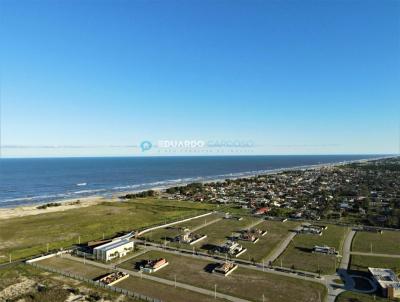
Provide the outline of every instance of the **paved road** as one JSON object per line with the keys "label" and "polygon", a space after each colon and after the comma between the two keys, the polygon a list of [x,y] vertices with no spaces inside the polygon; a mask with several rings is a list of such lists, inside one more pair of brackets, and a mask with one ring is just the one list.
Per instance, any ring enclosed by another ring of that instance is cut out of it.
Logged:
{"label": "paved road", "polygon": [[[351,248],[352,242],[356,232],[352,230],[347,233],[343,246],[342,258],[337,273],[333,274],[334,275],[325,276],[326,281],[326,285],[328,289],[328,299],[327,297],[328,302],[335,302],[338,295],[346,290],[351,290],[354,286],[354,282],[352,278],[348,275],[347,270],[349,265],[350,259]],[[339,285],[334,282],[335,279],[340,279],[344,280],[344,285]]]}
{"label": "paved road", "polygon": [[280,244],[273,252],[270,256],[269,255],[265,261],[267,263],[272,263],[285,251],[287,247],[297,234],[296,232],[292,231]]}
{"label": "paved road", "polygon": [[368,256],[385,257],[390,258],[400,258],[400,255],[396,254],[384,254],[376,253],[360,252],[351,252],[351,255],[355,255]]}
{"label": "paved road", "polygon": [[[193,291],[202,294],[223,299],[234,302],[249,302],[251,301],[220,293],[219,293],[217,287],[217,292],[198,287],[183,283],[173,281],[161,278],[146,274],[144,274],[134,271],[125,269],[118,267],[118,270],[126,273],[133,276],[150,280],[171,286],[175,286],[181,288]],[[108,269],[110,270],[115,269],[115,265],[101,263],[89,260],[84,261],[88,264],[102,268]],[[65,255],[66,258],[83,263],[84,259],[76,257],[69,255]]]}
{"label": "paved road", "polygon": [[356,232],[353,230],[351,230],[347,235],[347,236],[344,242],[342,256],[341,262],[339,268],[343,270],[347,270],[349,265],[350,260],[351,248],[352,242]]}

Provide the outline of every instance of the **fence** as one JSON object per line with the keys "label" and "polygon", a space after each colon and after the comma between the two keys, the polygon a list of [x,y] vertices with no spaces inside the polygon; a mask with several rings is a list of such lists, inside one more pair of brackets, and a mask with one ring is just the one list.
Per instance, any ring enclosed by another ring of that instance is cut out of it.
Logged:
{"label": "fence", "polygon": [[26,264],[28,264],[41,269],[60,274],[64,276],[72,278],[77,280],[86,282],[97,287],[105,288],[106,289],[131,297],[145,301],[152,302],[163,302],[162,300],[154,298],[132,291],[121,288],[116,287],[107,285],[82,276],[77,275],[50,267],[38,264],[34,262],[30,262]]}

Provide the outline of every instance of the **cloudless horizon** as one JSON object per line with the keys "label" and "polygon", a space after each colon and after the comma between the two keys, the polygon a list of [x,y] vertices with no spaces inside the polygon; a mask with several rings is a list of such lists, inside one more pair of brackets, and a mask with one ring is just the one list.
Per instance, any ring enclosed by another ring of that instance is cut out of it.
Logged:
{"label": "cloudless horizon", "polygon": [[[387,0],[265,1],[172,1],[87,1],[5,1],[0,2],[1,68],[1,154],[5,157],[206,155],[313,154],[399,154],[400,122],[400,2]],[[209,148],[205,154],[192,150],[157,150],[156,143],[163,140],[230,141],[251,142],[251,146],[240,148]],[[141,148],[142,141],[152,142],[152,149],[144,152]]]}

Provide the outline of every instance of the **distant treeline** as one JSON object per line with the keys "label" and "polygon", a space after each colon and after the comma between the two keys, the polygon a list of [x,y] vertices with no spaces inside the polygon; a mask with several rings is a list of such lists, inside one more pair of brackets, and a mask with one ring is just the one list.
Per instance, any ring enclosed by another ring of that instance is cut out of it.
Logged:
{"label": "distant treeline", "polygon": [[201,191],[203,187],[203,184],[201,183],[195,182],[193,183],[188,184],[185,186],[179,186],[171,187],[166,189],[166,193],[171,194],[181,193],[182,194],[195,191]]}
{"label": "distant treeline", "polygon": [[156,191],[152,190],[148,190],[146,191],[142,191],[142,192],[126,194],[127,195],[122,196],[122,198],[127,199],[141,198],[150,197],[155,197],[157,195]]}
{"label": "distant treeline", "polygon": [[45,203],[47,204],[40,205],[35,208],[40,209],[46,209],[48,207],[54,207],[61,206],[61,203]]}

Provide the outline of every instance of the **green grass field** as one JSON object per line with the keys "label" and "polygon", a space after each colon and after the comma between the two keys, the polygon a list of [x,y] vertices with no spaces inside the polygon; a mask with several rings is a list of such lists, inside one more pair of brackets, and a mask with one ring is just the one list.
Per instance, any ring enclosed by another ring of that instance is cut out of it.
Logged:
{"label": "green grass field", "polygon": [[352,251],[363,252],[370,252],[372,244],[372,253],[393,254],[400,255],[400,231],[383,231],[382,234],[370,232],[357,232],[353,241],[352,246]]}
{"label": "green grass field", "polygon": [[263,230],[267,230],[269,232],[264,236],[260,237],[259,241],[255,244],[249,242],[241,241],[240,242],[243,246],[247,248],[247,252],[241,255],[239,258],[249,260],[253,259],[257,262],[261,262],[265,258],[270,255],[279,244],[281,242],[289,235],[289,231],[295,228],[300,223],[288,221],[284,223],[276,221],[264,221],[255,227]]}
{"label": "green grass field", "polygon": [[0,262],[7,262],[10,253],[13,260],[46,252],[46,244],[49,243],[49,249],[56,249],[70,246],[77,243],[79,235],[82,242],[102,238],[103,234],[107,237],[115,236],[119,232],[126,232],[140,228],[201,214],[213,209],[213,205],[192,202],[148,199],[136,199],[131,201],[121,202],[105,202],[95,206],[73,209],[62,212],[46,213],[38,215],[7,219],[0,221]]}
{"label": "green grass field", "polygon": [[338,296],[335,302],[381,302],[388,301],[390,300],[377,296],[375,296],[371,294],[365,294],[353,292],[349,292],[347,291],[345,292],[344,292]]}
{"label": "green grass field", "polygon": [[366,272],[368,271],[368,267],[387,268],[394,270],[395,272],[399,274],[400,272],[400,258],[377,257],[375,256],[353,255],[351,256],[350,269],[352,270]]}
{"label": "green grass field", "polygon": [[105,274],[110,272],[109,270],[96,267],[92,265],[86,264],[81,263],[70,259],[58,257],[51,257],[37,262],[37,264],[57,269],[64,272],[73,274],[91,279],[94,279]]}
{"label": "green grass field", "polygon": [[289,268],[294,267],[295,269],[313,272],[321,271],[321,274],[329,274],[334,273],[340,261],[340,258],[333,256],[315,253],[312,253],[312,248],[316,245],[325,245],[336,248],[341,255],[343,242],[349,229],[333,225],[328,225],[328,229],[324,230],[322,236],[311,235],[307,234],[301,234],[297,235],[284,252],[273,264],[279,266],[289,267]]}
{"label": "green grass field", "polygon": [[120,282],[115,286],[132,291],[167,302],[187,301],[196,302],[222,302],[228,300],[220,299],[214,299],[214,297],[197,293],[192,291],[180,288],[167,285],[142,278],[134,277],[130,276],[129,278],[124,280]]}
{"label": "green grass field", "polygon": [[151,251],[136,258],[123,262],[120,266],[127,269],[133,270],[136,262],[139,262],[145,259],[151,259],[163,257],[169,261],[169,265],[153,274],[153,275],[170,280],[174,280],[175,276],[178,282],[185,283],[211,290],[217,285],[217,291],[253,301],[263,301],[263,294],[265,301],[273,302],[284,301],[319,301],[319,295],[322,299],[325,295],[325,287],[321,284],[278,275],[244,268],[239,268],[230,275],[225,277],[208,272],[208,270],[214,263],[205,260],[163,252]]}

